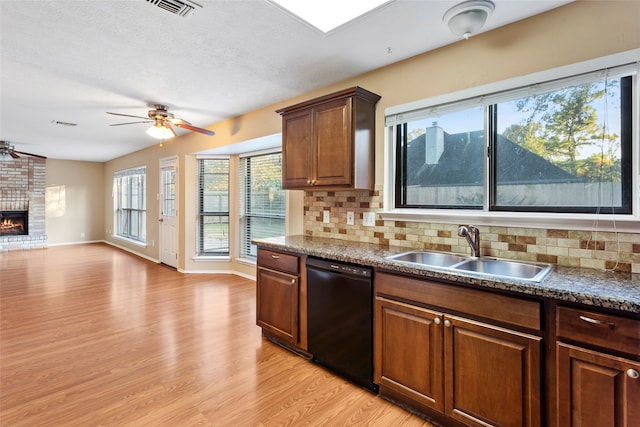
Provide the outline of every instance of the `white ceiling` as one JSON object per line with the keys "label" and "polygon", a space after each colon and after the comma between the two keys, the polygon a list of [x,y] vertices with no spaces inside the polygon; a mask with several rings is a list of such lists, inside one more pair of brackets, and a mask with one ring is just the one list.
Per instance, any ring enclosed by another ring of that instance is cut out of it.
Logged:
{"label": "white ceiling", "polygon": [[[106,111],[143,116],[154,103],[165,103],[176,116],[203,127],[276,103],[459,40],[449,32],[441,18],[446,10],[456,4],[457,0],[393,0],[365,15],[325,34],[271,2],[264,0],[197,0],[203,7],[187,18],[174,15],[143,0],[48,0],[0,0],[0,139],[12,142],[16,150],[38,154],[51,158],[102,162],[148,147],[159,142],[144,133],[148,125],[108,126],[130,120],[106,114]],[[494,0],[496,8],[482,31],[487,31],[565,4],[571,0]],[[55,121],[77,123],[75,127],[57,125]]]}

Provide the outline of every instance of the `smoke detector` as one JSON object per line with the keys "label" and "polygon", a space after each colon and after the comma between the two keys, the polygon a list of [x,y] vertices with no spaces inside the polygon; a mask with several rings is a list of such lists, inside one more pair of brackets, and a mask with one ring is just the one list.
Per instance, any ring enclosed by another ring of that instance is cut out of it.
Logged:
{"label": "smoke detector", "polygon": [[154,5],[171,13],[179,16],[186,17],[190,16],[194,14],[196,8],[202,8],[202,5],[192,1],[188,0],[145,0],[153,5]]}

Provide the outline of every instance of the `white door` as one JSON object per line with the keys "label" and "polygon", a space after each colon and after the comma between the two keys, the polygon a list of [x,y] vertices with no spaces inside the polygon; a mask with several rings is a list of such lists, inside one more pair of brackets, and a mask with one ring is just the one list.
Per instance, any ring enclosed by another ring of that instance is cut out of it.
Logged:
{"label": "white door", "polygon": [[160,215],[159,222],[160,262],[172,267],[177,268],[178,239],[177,218],[177,157],[170,159],[164,159],[160,161]]}

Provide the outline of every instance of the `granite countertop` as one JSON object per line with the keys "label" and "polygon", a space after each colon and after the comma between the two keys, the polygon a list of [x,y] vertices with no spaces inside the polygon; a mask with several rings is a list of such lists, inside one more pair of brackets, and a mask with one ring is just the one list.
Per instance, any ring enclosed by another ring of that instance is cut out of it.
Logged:
{"label": "granite countertop", "polygon": [[505,290],[526,295],[533,295],[594,306],[619,310],[640,315],[640,274],[604,271],[592,269],[555,266],[553,270],[542,282],[538,283],[514,279],[489,279],[470,272],[455,271],[411,264],[386,259],[387,256],[408,251],[410,248],[394,247],[336,239],[302,236],[289,236],[264,239],[258,239],[253,242],[260,247],[303,254],[377,268],[420,276],[429,279],[441,279],[451,283],[458,283],[480,287]]}

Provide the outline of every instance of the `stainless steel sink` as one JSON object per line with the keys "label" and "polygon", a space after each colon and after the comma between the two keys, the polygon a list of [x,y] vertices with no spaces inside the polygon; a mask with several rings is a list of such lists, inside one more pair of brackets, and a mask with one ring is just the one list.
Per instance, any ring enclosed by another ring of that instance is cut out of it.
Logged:
{"label": "stainless steel sink", "polygon": [[424,265],[428,266],[447,267],[457,264],[467,259],[468,258],[460,255],[445,253],[417,251],[412,251],[386,257],[387,259]]}
{"label": "stainless steel sink", "polygon": [[539,263],[514,261],[510,260],[494,258],[475,258],[457,254],[421,251],[410,251],[404,253],[388,256],[387,259],[430,267],[437,267],[446,269],[453,272],[468,272],[494,278],[510,278],[535,282],[540,282],[552,271],[552,265]]}
{"label": "stainless steel sink", "polygon": [[523,262],[514,261],[490,258],[473,258],[454,266],[455,270],[474,272],[494,277],[506,277],[540,282],[547,276],[552,269],[552,265],[546,264]]}

